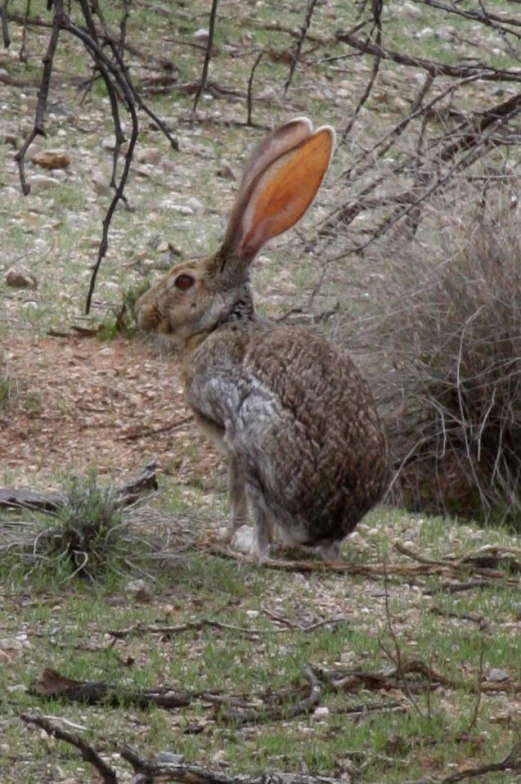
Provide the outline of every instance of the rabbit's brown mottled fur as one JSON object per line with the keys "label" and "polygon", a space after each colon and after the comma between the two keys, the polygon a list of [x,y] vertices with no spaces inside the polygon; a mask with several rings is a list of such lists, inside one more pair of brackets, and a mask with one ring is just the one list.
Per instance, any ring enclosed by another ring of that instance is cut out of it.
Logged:
{"label": "rabbit's brown mottled fur", "polygon": [[328,166],[334,143],[334,132],[328,126],[312,133],[309,121],[302,117],[274,131],[254,152],[244,175],[222,248],[212,256],[179,264],[136,303],[137,322],[144,329],[165,333],[185,349],[184,375],[187,401],[204,430],[217,442],[228,458],[232,521],[229,537],[247,520],[247,497],[251,503],[256,529],[253,551],[266,558],[276,523],[286,541],[319,548],[326,559],[337,558],[341,541],[381,497],[387,482],[387,449],[384,431],[367,385],[347,354],[315,333],[297,327],[272,325],[256,316],[248,276],[248,268],[263,243],[295,224],[312,202]]}

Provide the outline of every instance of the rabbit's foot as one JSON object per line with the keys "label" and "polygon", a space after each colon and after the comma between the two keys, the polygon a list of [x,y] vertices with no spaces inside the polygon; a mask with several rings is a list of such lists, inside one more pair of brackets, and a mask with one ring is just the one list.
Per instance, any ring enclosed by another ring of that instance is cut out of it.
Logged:
{"label": "rabbit's foot", "polygon": [[243,525],[234,531],[229,542],[231,547],[235,550],[242,553],[256,557],[260,563],[268,559],[269,555],[269,544],[264,542],[259,542],[259,538],[256,530],[247,525]]}
{"label": "rabbit's foot", "polygon": [[341,556],[340,556],[342,541],[336,541],[328,545],[318,545],[315,549],[325,563],[333,563],[337,562],[341,560]]}

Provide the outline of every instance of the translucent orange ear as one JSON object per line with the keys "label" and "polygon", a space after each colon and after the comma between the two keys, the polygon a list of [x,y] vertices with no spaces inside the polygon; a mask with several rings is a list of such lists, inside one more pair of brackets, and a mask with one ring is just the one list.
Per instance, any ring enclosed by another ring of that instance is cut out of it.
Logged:
{"label": "translucent orange ear", "polygon": [[311,135],[311,123],[305,118],[298,118],[273,132],[255,151],[245,170],[236,204],[231,215],[222,250],[228,267],[235,265],[239,274],[249,265],[262,246],[270,239],[292,227],[304,214],[314,200],[329,165],[335,142],[335,132],[330,126],[324,126]]}
{"label": "translucent orange ear", "polygon": [[320,129],[296,148],[280,157],[266,169],[255,184],[242,218],[242,237],[237,249],[239,257],[246,259],[253,259],[263,245],[270,239],[289,229],[301,219],[315,198],[329,165],[334,146],[335,136],[333,129],[327,126]]}
{"label": "translucent orange ear", "polygon": [[276,129],[255,148],[243,171],[240,187],[239,194],[244,193],[256,177],[274,160],[295,147],[312,134],[312,123],[307,117],[298,117]]}

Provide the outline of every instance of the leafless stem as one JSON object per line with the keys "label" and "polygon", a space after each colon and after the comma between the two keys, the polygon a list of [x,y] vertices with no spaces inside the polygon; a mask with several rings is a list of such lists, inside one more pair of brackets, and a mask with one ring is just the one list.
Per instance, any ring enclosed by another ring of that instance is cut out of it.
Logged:
{"label": "leafless stem", "polygon": [[253,100],[253,83],[255,72],[262,58],[265,51],[262,48],[257,55],[252,67],[249,78],[248,82],[247,97],[247,115],[246,126],[253,126],[252,120]]}
{"label": "leafless stem", "polygon": [[0,8],[0,13],[2,29],[3,43],[5,49],[9,48],[11,41],[9,34],[8,23],[8,6],[9,0],[2,0],[2,4]]}
{"label": "leafless stem", "polygon": [[208,39],[202,73],[200,83],[195,98],[192,112],[194,116],[197,108],[200,97],[206,87],[210,62],[211,60],[215,30],[215,26],[217,13],[218,0],[212,0],[212,5],[210,14]]}
{"label": "leafless stem", "polygon": [[477,677],[476,688],[477,694],[476,701],[470,723],[469,724],[468,732],[471,733],[475,728],[477,724],[482,698],[482,687],[484,663],[485,643],[485,637],[482,633],[481,639],[479,663]]}
{"label": "leafless stem", "polygon": [[312,20],[313,13],[317,2],[317,0],[307,0],[306,7],[305,17],[300,29],[300,34],[294,46],[289,72],[283,88],[283,94],[285,97],[291,84],[293,77],[300,55],[302,47]]}
{"label": "leafless stem", "polygon": [[19,56],[21,61],[24,62],[26,59],[26,49],[27,37],[28,21],[31,9],[31,0],[26,0],[26,9],[25,11],[22,29],[22,39]]}
{"label": "leafless stem", "polygon": [[55,0],[55,8],[50,39],[46,53],[43,59],[43,70],[36,110],[34,127],[26,138],[21,148],[15,156],[15,160],[18,164],[20,180],[23,194],[27,196],[30,192],[30,187],[25,180],[25,155],[32,142],[38,135],[45,136],[44,118],[49,91],[53,64],[60,33],[64,21],[63,0]]}

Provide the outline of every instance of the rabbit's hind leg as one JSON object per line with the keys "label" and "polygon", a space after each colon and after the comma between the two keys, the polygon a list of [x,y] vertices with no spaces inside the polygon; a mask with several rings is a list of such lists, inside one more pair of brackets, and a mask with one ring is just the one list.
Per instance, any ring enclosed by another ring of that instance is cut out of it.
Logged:
{"label": "rabbit's hind leg", "polygon": [[228,531],[228,540],[231,540],[235,532],[242,526],[248,523],[248,507],[245,486],[245,478],[243,470],[239,460],[233,456],[229,456],[228,463],[228,486],[231,510],[231,522]]}
{"label": "rabbit's hind leg", "polygon": [[238,528],[233,530],[230,541],[231,546],[240,552],[256,557],[259,563],[266,561],[269,557],[271,544],[273,539],[274,527],[272,519],[265,507],[262,500],[262,496],[248,487],[248,494],[251,501],[254,523],[254,527],[243,525]]}

